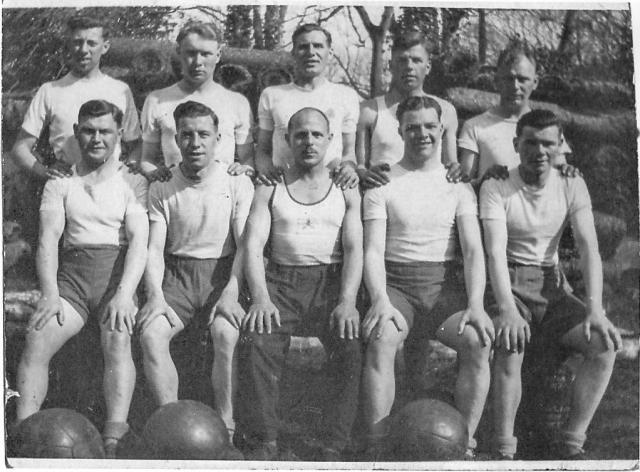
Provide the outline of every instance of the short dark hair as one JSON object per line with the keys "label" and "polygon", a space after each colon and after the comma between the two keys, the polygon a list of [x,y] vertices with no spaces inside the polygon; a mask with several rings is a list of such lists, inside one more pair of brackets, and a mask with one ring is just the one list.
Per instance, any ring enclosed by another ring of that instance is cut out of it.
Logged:
{"label": "short dark hair", "polygon": [[308,23],[300,26],[293,32],[292,37],[292,43],[295,43],[296,39],[301,35],[309,32],[318,31],[322,32],[325,36],[328,46],[331,47],[332,43],[332,38],[330,33],[325,29],[318,24],[312,23]]}
{"label": "short dark hair", "polygon": [[109,36],[109,29],[106,23],[102,19],[84,14],[79,13],[69,18],[66,23],[68,31],[72,33],[79,30],[83,30],[95,28],[101,28],[103,39],[107,40]]}
{"label": "short dark hair", "polygon": [[215,41],[221,44],[223,41],[223,37],[218,28],[212,23],[198,22],[194,21],[188,23],[182,27],[178,34],[176,41],[179,46],[183,39],[190,34],[196,34],[206,39]]}
{"label": "short dark hair", "polygon": [[78,123],[80,123],[83,118],[89,118],[98,117],[109,114],[111,115],[119,128],[122,126],[123,114],[122,110],[117,106],[105,100],[91,100],[84,103],[80,108],[78,114]]}
{"label": "short dark hair", "polygon": [[530,61],[533,65],[535,70],[537,71],[537,63],[533,49],[526,41],[519,39],[515,39],[510,41],[506,47],[500,52],[497,63],[497,68],[504,66],[513,66],[519,58],[524,57]]}
{"label": "short dark hair", "polygon": [[199,102],[192,101],[188,101],[180,104],[176,107],[173,113],[174,121],[175,119],[176,128],[178,128],[180,119],[185,118],[203,117],[210,116],[216,129],[218,128],[219,120],[215,112],[207,106]]}
{"label": "short dark hair", "polygon": [[294,120],[298,115],[304,112],[310,112],[308,111],[316,112],[321,115],[324,119],[326,123],[327,127],[327,131],[331,132],[330,131],[330,123],[328,118],[326,114],[321,110],[317,108],[313,107],[304,107],[295,112],[290,118],[287,125],[287,131],[290,131]]}
{"label": "short dark hair", "polygon": [[426,52],[430,55],[432,47],[431,43],[422,31],[414,30],[409,30],[401,33],[394,38],[391,50],[392,54],[397,51],[404,51],[414,46],[419,45],[423,46]]}
{"label": "short dark hair", "polygon": [[519,120],[516,127],[516,137],[520,137],[525,126],[528,126],[537,129],[543,129],[552,126],[556,126],[561,134],[562,132],[562,124],[558,116],[550,110],[537,109],[529,112],[522,116]]}
{"label": "short dark hair", "polygon": [[439,103],[434,98],[427,96],[414,96],[406,99],[399,104],[397,108],[396,117],[400,124],[403,115],[408,111],[416,111],[422,109],[434,109],[436,112],[439,120],[441,120],[442,113],[442,109]]}

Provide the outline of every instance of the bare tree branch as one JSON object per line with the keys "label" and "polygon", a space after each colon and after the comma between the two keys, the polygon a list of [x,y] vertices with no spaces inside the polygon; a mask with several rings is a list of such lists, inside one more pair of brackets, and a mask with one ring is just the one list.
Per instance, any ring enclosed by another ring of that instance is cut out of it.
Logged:
{"label": "bare tree branch", "polygon": [[349,71],[347,66],[345,66],[341,59],[338,56],[334,55],[334,57],[337,63],[344,72],[346,77],[350,84],[353,89],[362,97],[366,99],[370,98],[368,93],[361,88],[360,84],[356,82]]}
{"label": "bare tree branch", "polygon": [[[376,28],[377,28],[372,22],[366,9],[362,6],[354,6],[361,19],[365,28],[371,35],[375,34]],[[385,7],[385,9],[389,7]]]}
{"label": "bare tree branch", "polygon": [[365,44],[365,40],[360,34],[356,26],[355,21],[352,14],[351,7],[348,7],[347,10],[349,19],[354,31],[356,34],[358,38],[360,45],[364,46]]}
{"label": "bare tree branch", "polygon": [[[327,21],[332,17],[342,10],[344,7],[345,6],[341,6],[336,8],[324,18],[319,17],[317,21],[318,24],[322,24],[322,23]],[[321,15],[320,13],[319,16]]]}

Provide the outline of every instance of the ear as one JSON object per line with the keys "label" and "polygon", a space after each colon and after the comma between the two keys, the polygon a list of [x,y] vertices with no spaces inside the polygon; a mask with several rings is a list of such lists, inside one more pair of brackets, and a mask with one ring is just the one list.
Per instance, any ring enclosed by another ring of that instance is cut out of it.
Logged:
{"label": "ear", "polygon": [[518,145],[519,139],[518,137],[514,137],[513,140],[514,151],[515,150],[517,154],[518,152]]}
{"label": "ear", "polygon": [[333,133],[329,133],[328,137],[328,141],[332,141],[334,135]]}
{"label": "ear", "polygon": [[73,126],[73,130],[74,136],[76,136],[77,138],[79,128],[77,123],[74,123]]}
{"label": "ear", "polygon": [[289,134],[287,133],[285,133],[284,138],[287,144],[289,144]]}
{"label": "ear", "polygon": [[532,91],[537,89],[537,87],[539,83],[539,78],[537,74],[534,76],[533,83]]}
{"label": "ear", "polygon": [[399,135],[403,138],[402,133],[402,131],[400,125],[397,129]]}
{"label": "ear", "polygon": [[176,132],[176,134],[174,136],[174,141],[175,141],[177,146],[178,146],[179,149],[180,147],[179,139],[178,134],[178,132]]}
{"label": "ear", "polygon": [[106,54],[109,50],[111,45],[110,40],[109,41],[108,39],[103,42],[103,47],[102,54]]}

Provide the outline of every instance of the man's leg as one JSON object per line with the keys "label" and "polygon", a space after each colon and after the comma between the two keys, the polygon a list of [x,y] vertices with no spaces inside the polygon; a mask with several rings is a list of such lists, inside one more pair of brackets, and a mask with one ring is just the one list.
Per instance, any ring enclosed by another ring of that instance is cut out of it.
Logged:
{"label": "man's leg", "polygon": [[233,411],[233,404],[237,387],[237,360],[236,347],[239,337],[239,331],[229,323],[227,319],[221,316],[216,316],[210,329],[213,341],[214,357],[212,371],[212,380],[216,409],[225,423],[232,439],[235,428],[235,421]]}
{"label": "man's leg", "polygon": [[143,364],[145,376],[148,382],[157,405],[164,405],[178,400],[178,373],[170,353],[170,340],[184,329],[183,323],[172,328],[165,316],[159,316],[152,321],[143,332],[140,340],[143,352]]}
{"label": "man's leg", "polygon": [[365,357],[365,364],[363,370],[363,409],[366,423],[369,433],[369,442],[371,447],[386,434],[383,420],[389,416],[395,397],[395,377],[394,366],[396,354],[403,344],[407,336],[409,329],[405,319],[400,319],[402,331],[398,330],[392,321],[388,322],[380,338],[375,338],[375,334],[368,340]]}
{"label": "man's leg", "polygon": [[56,317],[52,317],[40,331],[32,330],[27,333],[25,346],[19,364],[17,374],[17,389],[20,395],[17,399],[17,407],[16,420],[17,424],[39,410],[46,396],[48,388],[49,364],[52,357],[67,341],[81,330],[85,322],[81,315],[66,300],[61,299],[64,316],[64,322],[62,326],[59,325]]}
{"label": "man's leg", "polygon": [[566,426],[561,433],[561,439],[566,447],[566,454],[570,456],[581,453],[586,437],[586,432],[606,390],[613,370],[616,355],[615,351],[608,349],[600,334],[592,330],[590,343],[584,337],[584,326],[581,324],[574,327],[561,338],[562,344],[580,352],[584,355],[584,360],[578,367],[572,387],[572,405]]}
{"label": "man's leg", "polygon": [[499,348],[494,351],[492,378],[493,390],[492,394],[494,417],[494,446],[499,455],[508,459],[513,459],[517,449],[517,440],[514,434],[515,417],[520,403],[522,394],[521,371],[524,353],[512,352]]}
{"label": "man's leg", "polygon": [[458,334],[458,325],[464,312],[458,312],[448,318],[440,327],[437,332],[437,338],[442,342],[456,351],[458,355],[459,368],[455,388],[455,401],[457,409],[461,412],[468,425],[469,447],[475,450],[475,443],[474,436],[483,411],[490,384],[490,371],[489,360],[491,345],[483,346],[480,338],[474,327],[470,325],[466,325],[462,334]]}

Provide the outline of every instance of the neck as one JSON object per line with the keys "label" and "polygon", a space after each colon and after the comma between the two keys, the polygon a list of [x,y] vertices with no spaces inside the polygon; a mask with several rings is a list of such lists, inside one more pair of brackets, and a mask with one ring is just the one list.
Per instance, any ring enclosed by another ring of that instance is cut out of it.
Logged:
{"label": "neck", "polygon": [[417,156],[410,154],[406,149],[402,158],[398,163],[404,168],[411,171],[430,171],[438,168],[441,164],[438,158],[434,155],[427,157]]}
{"label": "neck", "polygon": [[90,174],[96,177],[99,177],[106,173],[110,172],[112,169],[118,165],[118,160],[114,158],[113,153],[103,161],[97,163],[83,159],[79,161],[76,167],[77,174],[80,176],[86,176]]}
{"label": "neck", "polygon": [[388,98],[391,104],[392,103],[400,102],[407,98],[415,96],[423,96],[425,95],[424,91],[420,88],[409,90],[403,90],[394,86],[393,85],[387,95]]}
{"label": "neck", "polygon": [[528,99],[519,106],[511,104],[501,102],[496,109],[497,113],[504,118],[509,118],[518,119],[531,110],[530,105]]}
{"label": "neck", "polygon": [[304,76],[297,74],[294,80],[294,84],[300,87],[307,89],[312,90],[323,84],[326,80],[323,75],[313,76]]}
{"label": "neck", "polygon": [[323,163],[310,167],[301,166],[294,163],[290,169],[290,175],[293,179],[297,179],[310,181],[319,179],[327,175],[328,175],[328,170]]}
{"label": "neck", "polygon": [[207,90],[212,87],[214,84],[213,80],[206,80],[200,84],[196,84],[188,81],[183,78],[178,83],[179,88],[186,93],[190,94],[196,92],[201,92]]}
{"label": "neck", "polygon": [[180,169],[185,177],[190,180],[195,182],[199,182],[203,180],[210,175],[214,166],[214,161],[212,160],[209,165],[201,169],[196,170],[188,166],[184,161],[179,164]]}
{"label": "neck", "polygon": [[546,183],[549,177],[550,173],[550,166],[543,173],[532,172],[522,165],[521,164],[518,168],[519,174],[524,183],[531,186],[539,187],[543,187]]}
{"label": "neck", "polygon": [[102,74],[99,68],[100,67],[97,67],[85,73],[81,73],[77,71],[71,71],[71,73],[75,78],[82,79],[91,79],[97,77]]}

